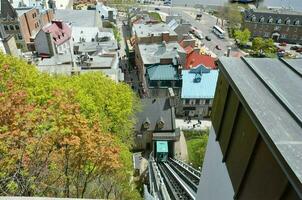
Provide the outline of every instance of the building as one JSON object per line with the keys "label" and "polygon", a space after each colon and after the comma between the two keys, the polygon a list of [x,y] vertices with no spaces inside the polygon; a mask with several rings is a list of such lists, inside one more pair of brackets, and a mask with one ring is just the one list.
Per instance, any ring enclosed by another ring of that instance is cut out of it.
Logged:
{"label": "building", "polygon": [[183,117],[200,119],[207,118],[211,115],[212,109],[212,105],[216,86],[218,75],[218,70],[212,70],[208,69],[202,65],[200,65],[195,68],[188,70],[182,70],[182,86],[180,98],[176,110],[176,114]]}
{"label": "building", "polygon": [[175,31],[171,30],[169,26],[167,24],[161,23],[157,23],[159,24],[134,24],[132,30],[132,34],[135,38],[137,44],[141,44],[143,43],[147,44],[154,43],[161,43],[162,41],[169,42],[177,41],[178,37],[177,33]]}
{"label": "building", "polygon": [[171,64],[153,64],[155,65],[148,66],[146,69],[146,78],[148,89],[149,96],[154,97],[165,97],[169,96],[167,88],[171,88],[173,89],[175,94],[179,94],[179,91],[181,87],[181,78],[180,74],[181,69],[177,69],[177,67]]}
{"label": "building", "polygon": [[219,199],[257,200],[278,199],[302,199],[302,175],[301,171],[302,161],[301,153],[302,143],[302,100],[302,60],[298,59],[289,60],[264,58],[239,58],[223,57],[218,61],[219,74],[211,118],[213,127],[211,129],[200,181],[196,199],[214,200]]}
{"label": "building", "polygon": [[51,57],[57,54],[61,55],[73,52],[73,47],[71,39],[71,27],[70,27],[65,23],[61,21],[57,20],[53,20],[52,23],[45,26],[40,30],[36,36],[35,41],[35,49],[39,56],[44,57]]}
{"label": "building", "polygon": [[3,53],[8,54],[15,56],[16,56],[16,57],[21,55],[21,53],[17,48],[14,36],[13,35],[9,35],[4,38],[1,38],[0,36],[0,49]]}
{"label": "building", "polygon": [[61,20],[66,23],[71,25],[73,27],[84,27],[82,26],[89,27],[97,27],[101,28],[102,26],[102,21],[98,14],[96,10],[79,10],[63,9],[59,9],[61,10],[56,10],[55,15],[55,19],[60,20]]}
{"label": "building", "polygon": [[101,19],[110,21],[111,22],[115,22],[116,20],[117,14],[117,10],[114,8],[109,7],[105,5],[102,3],[98,2],[96,6],[96,11],[100,14],[98,15],[102,18]]}
{"label": "building", "polygon": [[120,68],[119,67],[119,60],[116,52],[114,53],[108,53],[91,56],[85,55],[77,56],[76,64],[79,66],[81,70],[80,73],[94,72],[98,72],[102,73],[116,82],[119,82],[124,81],[124,75]]}
{"label": "building", "polygon": [[174,107],[169,98],[157,98],[153,99],[149,98],[144,98],[146,99],[141,99],[142,103],[142,111],[137,114],[137,121],[135,129],[135,145],[134,150],[142,150],[149,153],[156,148],[154,143],[157,141],[168,141],[168,145],[170,156],[173,156],[174,142],[179,140],[180,134],[180,130],[176,128],[175,124],[175,120]]}
{"label": "building", "polygon": [[178,41],[182,39],[184,34],[188,34],[191,29],[192,25],[190,23],[183,20],[178,21],[174,19],[173,19],[167,24],[170,28],[170,29],[176,32],[178,36]]}
{"label": "building", "polygon": [[50,22],[53,18],[53,10],[49,9],[40,9],[36,7],[21,7],[15,8],[6,0],[1,0],[0,25],[2,28],[2,35],[8,35],[13,34],[15,38],[18,48],[25,50],[29,50],[34,51],[34,45],[33,40],[37,32],[46,24]]}
{"label": "building", "polygon": [[249,9],[244,11],[244,21],[243,26],[249,30],[250,30],[252,38],[256,37],[271,38],[277,42],[298,43],[302,43],[302,13],[293,11],[285,10],[264,10],[256,9],[258,10]]}

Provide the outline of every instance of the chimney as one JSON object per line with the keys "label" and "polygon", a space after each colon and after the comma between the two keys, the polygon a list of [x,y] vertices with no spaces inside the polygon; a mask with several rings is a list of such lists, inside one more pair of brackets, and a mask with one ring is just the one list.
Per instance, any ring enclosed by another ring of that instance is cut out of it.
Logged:
{"label": "chimney", "polygon": [[169,42],[169,32],[163,32],[162,35],[162,41]]}
{"label": "chimney", "polygon": [[193,49],[195,53],[199,53],[200,51],[200,49],[196,47]]}
{"label": "chimney", "polygon": [[228,47],[227,52],[227,57],[230,57],[231,47]]}
{"label": "chimney", "polygon": [[63,22],[58,20],[53,20],[52,23],[54,23],[61,29],[63,29]]}

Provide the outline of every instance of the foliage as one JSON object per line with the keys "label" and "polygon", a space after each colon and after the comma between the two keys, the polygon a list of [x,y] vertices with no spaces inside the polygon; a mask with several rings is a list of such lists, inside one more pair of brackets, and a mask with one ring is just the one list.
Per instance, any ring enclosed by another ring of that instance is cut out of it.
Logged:
{"label": "foliage", "polygon": [[[132,92],[126,85],[115,83],[103,75],[94,73],[71,77],[59,76],[51,76],[40,73],[32,66],[18,59],[0,54],[0,164],[1,168],[0,177],[0,195],[23,196],[35,196],[80,197],[99,198],[128,199],[138,199],[139,195],[133,185],[129,182],[132,168],[131,161],[131,154],[129,150],[132,138],[130,133],[134,122],[133,117],[136,101]],[[114,182],[110,193],[98,185],[100,180],[104,182]]]}
{"label": "foliage", "polygon": [[255,54],[260,55],[264,54],[265,55],[271,55],[275,53],[276,53],[277,50],[274,44],[274,42],[271,38],[269,39],[264,39],[260,37],[257,37],[253,39],[252,44],[252,50],[253,50]]}
{"label": "foliage", "polygon": [[162,20],[160,14],[156,12],[149,12],[149,16],[154,20],[161,22],[162,22]]}
{"label": "foliage", "polygon": [[236,4],[227,4],[225,5],[219,9],[217,13],[216,13],[218,17],[228,21],[228,24],[229,28],[240,28],[241,23],[242,25],[243,20],[241,12],[239,8]]}
{"label": "foliage", "polygon": [[249,41],[251,34],[251,32],[247,29],[242,30],[244,31],[239,30],[235,30],[234,32],[234,36],[237,41],[239,41],[239,44],[242,45],[246,45]]}
{"label": "foliage", "polygon": [[192,163],[193,167],[196,168],[201,167],[204,159],[206,149],[208,138],[208,130],[206,131],[188,131],[184,132],[186,139],[188,151],[189,161],[189,163]]}
{"label": "foliage", "polygon": [[118,43],[122,42],[121,41],[121,35],[118,29],[118,27],[111,22],[105,25],[107,29],[108,28],[112,28],[114,36]]}

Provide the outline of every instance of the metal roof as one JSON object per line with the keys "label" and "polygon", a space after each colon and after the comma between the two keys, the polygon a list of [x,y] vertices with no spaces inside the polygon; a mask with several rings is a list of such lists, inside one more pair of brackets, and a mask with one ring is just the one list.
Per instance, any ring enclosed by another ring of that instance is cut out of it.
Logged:
{"label": "metal roof", "polygon": [[290,60],[262,58],[231,58],[223,57],[219,59],[219,68],[228,79],[232,87],[239,96],[240,100],[254,122],[263,139],[287,176],[295,189],[302,197],[302,105],[302,77],[301,72],[302,64],[302,60]]}
{"label": "metal roof", "polygon": [[101,20],[96,10],[79,10],[61,9],[57,9],[55,12],[55,17],[53,18],[62,20],[66,23],[71,23],[73,27],[74,26],[78,26],[83,27],[81,26],[92,27],[97,27],[101,26]]}
{"label": "metal roof", "polygon": [[216,86],[218,75],[218,70],[210,70],[206,68],[202,65],[197,66],[197,67],[190,70],[182,70],[182,87],[181,98],[186,99],[213,99],[214,97]]}
{"label": "metal roof", "polygon": [[148,74],[149,80],[179,80],[179,78],[176,67],[170,64],[171,65],[164,65],[156,64],[147,68],[147,72]]}
{"label": "metal roof", "polygon": [[165,153],[169,152],[168,151],[168,142],[166,141],[156,141],[156,152]]}
{"label": "metal roof", "polygon": [[177,35],[177,33],[170,28],[167,24],[161,23],[157,23],[159,24],[134,24],[133,27],[133,32],[136,33],[136,34],[138,38],[145,37],[150,37],[151,33],[152,34],[155,36],[161,35],[163,33],[168,32],[170,36],[175,35]]}
{"label": "metal roof", "polygon": [[[138,112],[136,116],[137,117],[136,130],[138,132],[142,131],[142,125],[146,120],[147,118],[150,125],[151,126],[147,130],[153,131],[157,130],[157,132],[174,132],[175,130],[175,119],[174,108],[170,106],[169,99],[167,98],[148,98],[144,99],[141,99],[142,108],[141,112]],[[164,122],[164,124],[163,128],[159,129],[157,127],[157,123],[161,118]]]}

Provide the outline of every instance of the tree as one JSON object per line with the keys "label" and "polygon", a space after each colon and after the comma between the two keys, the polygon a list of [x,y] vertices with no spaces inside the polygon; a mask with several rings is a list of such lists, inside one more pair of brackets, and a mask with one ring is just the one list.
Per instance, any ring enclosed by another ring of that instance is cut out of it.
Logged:
{"label": "tree", "polygon": [[111,199],[122,199],[131,192],[134,199],[139,196],[135,188],[129,182],[132,170],[131,155],[129,149],[132,139],[130,135],[133,123],[133,114],[136,102],[130,88],[124,84],[117,84],[101,74],[93,73],[82,76],[69,77],[65,76],[51,76],[38,72],[35,67],[15,58],[0,54],[0,163],[1,170],[0,175],[0,195],[11,195],[69,197],[105,198],[105,189],[97,185],[100,178],[105,182],[112,179],[115,184],[112,191],[106,194]]}
{"label": "tree", "polygon": [[239,41],[239,44],[242,45],[246,45],[249,41],[251,34],[251,32],[247,29],[242,30],[244,31],[239,30],[235,30],[234,34],[236,41]]}
{"label": "tree", "polygon": [[262,54],[267,56],[271,56],[272,54],[276,53],[276,48],[272,39],[264,39],[260,37],[257,37],[253,39],[252,44],[252,49],[255,53],[259,55]]}
{"label": "tree", "polygon": [[[224,20],[227,20],[229,28],[233,29],[235,28],[239,28],[243,21],[242,15],[240,10],[236,4],[232,5],[227,4],[225,5],[219,9],[217,13],[218,17]],[[223,24],[222,25],[223,27]]]}

